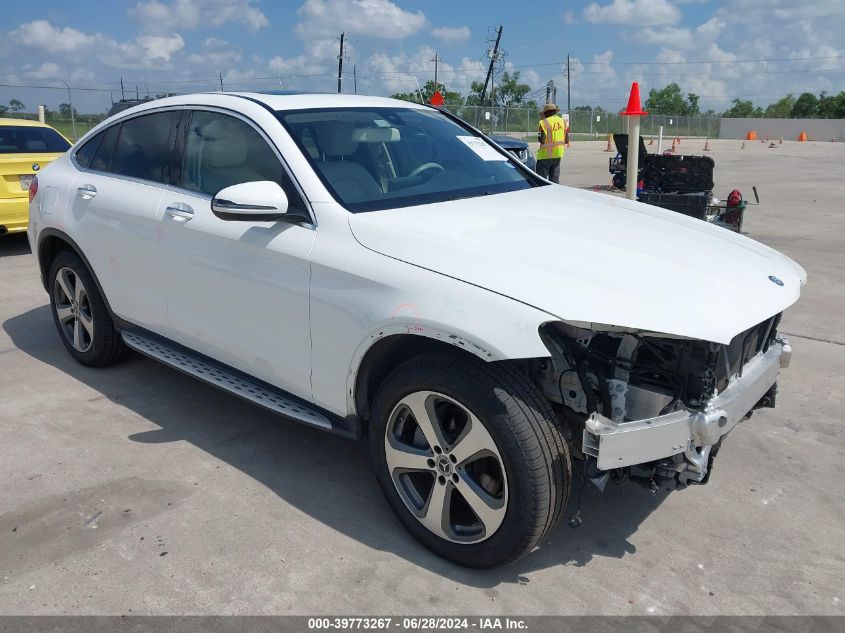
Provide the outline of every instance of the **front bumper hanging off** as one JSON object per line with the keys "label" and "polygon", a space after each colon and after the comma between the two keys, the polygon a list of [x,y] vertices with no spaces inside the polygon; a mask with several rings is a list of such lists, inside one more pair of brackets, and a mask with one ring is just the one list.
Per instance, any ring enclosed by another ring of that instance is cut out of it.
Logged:
{"label": "front bumper hanging off", "polygon": [[791,347],[786,339],[778,337],[764,353],[760,353],[745,364],[741,371],[722,392],[711,399],[703,410],[682,409],[653,418],[617,423],[595,412],[588,418],[583,435],[583,453],[596,459],[598,469],[604,471],[673,459],[680,482],[702,482],[706,479],[711,449],[756,407],[776,384],[779,368],[788,366],[791,356]]}

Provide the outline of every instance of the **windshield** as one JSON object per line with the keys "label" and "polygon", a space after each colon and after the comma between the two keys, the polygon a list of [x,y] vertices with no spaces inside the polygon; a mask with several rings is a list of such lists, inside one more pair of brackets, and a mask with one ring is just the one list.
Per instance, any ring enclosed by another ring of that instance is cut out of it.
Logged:
{"label": "windshield", "polygon": [[71,145],[59,134],[51,128],[30,126],[0,126],[0,154],[33,153],[61,153],[67,151]]}
{"label": "windshield", "polygon": [[377,210],[494,194],[532,187],[539,183],[522,172],[504,153],[435,110],[400,108],[328,108],[277,112],[279,118],[294,138],[323,182],[341,204],[353,212]]}

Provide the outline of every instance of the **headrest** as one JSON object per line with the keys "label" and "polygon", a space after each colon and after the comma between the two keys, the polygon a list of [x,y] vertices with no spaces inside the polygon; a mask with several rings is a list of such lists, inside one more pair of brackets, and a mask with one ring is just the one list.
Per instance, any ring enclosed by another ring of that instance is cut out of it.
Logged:
{"label": "headrest", "polygon": [[387,127],[383,128],[355,128],[352,134],[352,139],[357,143],[369,143],[396,142],[400,140],[400,132],[398,128]]}
{"label": "headrest", "polygon": [[353,154],[357,148],[358,142],[353,139],[354,126],[350,123],[342,121],[328,121],[321,128],[318,135],[320,148],[326,155],[333,156],[345,156]]}
{"label": "headrest", "polygon": [[202,139],[202,157],[204,166],[214,168],[229,167],[242,165],[247,159],[247,144],[240,126],[241,124],[235,119],[222,118],[213,121],[195,130]]}

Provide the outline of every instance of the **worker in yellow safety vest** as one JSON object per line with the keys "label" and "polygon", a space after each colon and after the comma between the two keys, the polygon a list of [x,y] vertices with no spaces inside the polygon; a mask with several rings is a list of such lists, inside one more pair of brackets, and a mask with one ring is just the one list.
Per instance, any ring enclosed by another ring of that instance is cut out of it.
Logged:
{"label": "worker in yellow safety vest", "polygon": [[559,114],[559,108],[553,103],[545,103],[539,125],[538,139],[541,144],[536,156],[536,170],[539,175],[555,183],[559,183],[560,175],[560,164],[565,152],[566,124],[564,120]]}

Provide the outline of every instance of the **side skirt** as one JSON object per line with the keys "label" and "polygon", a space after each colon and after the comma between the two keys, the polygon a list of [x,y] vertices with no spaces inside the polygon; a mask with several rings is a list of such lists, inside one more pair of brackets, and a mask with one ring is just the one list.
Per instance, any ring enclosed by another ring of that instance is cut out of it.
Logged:
{"label": "side skirt", "polygon": [[302,400],[284,391],[237,370],[152,333],[130,326],[121,330],[122,338],[129,348],[211,385],[292,420],[350,438],[360,438],[362,434],[362,425],[357,417],[342,418]]}

